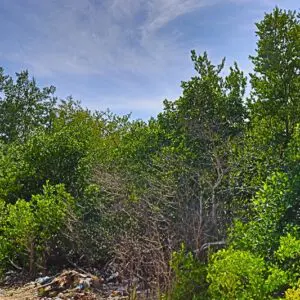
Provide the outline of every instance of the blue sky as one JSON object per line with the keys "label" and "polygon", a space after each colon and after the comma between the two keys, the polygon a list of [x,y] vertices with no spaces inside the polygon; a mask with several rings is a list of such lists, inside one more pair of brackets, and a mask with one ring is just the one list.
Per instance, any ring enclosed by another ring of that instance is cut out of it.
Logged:
{"label": "blue sky", "polygon": [[246,73],[252,69],[247,56],[254,53],[256,39],[254,22],[259,20],[276,5],[286,9],[300,9],[299,0],[137,0],[0,0],[0,65],[11,75],[23,69],[28,69],[41,86],[52,84],[57,87],[57,95],[62,98],[71,95],[82,102],[82,105],[91,109],[104,110],[109,107],[115,113],[132,113],[133,118],[147,118],[155,115],[162,110],[162,101],[166,98],[173,100],[179,97],[181,92],[180,85],[181,80],[187,80],[193,73],[193,67],[190,61],[190,50],[195,49],[199,54],[206,50],[214,63],[218,63],[224,55],[227,59],[227,67],[235,60]]}

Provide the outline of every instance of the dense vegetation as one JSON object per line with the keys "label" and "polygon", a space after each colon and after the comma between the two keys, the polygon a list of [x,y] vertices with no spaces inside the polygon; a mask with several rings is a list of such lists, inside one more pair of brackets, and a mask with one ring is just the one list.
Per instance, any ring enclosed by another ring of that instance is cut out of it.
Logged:
{"label": "dense vegetation", "polygon": [[15,268],[34,276],[38,273],[75,265],[101,268],[105,263],[113,262],[125,278],[139,278],[165,299],[300,299],[300,16],[297,12],[285,11],[276,8],[257,24],[257,47],[255,55],[249,57],[253,64],[253,72],[248,80],[236,63],[225,72],[225,59],[218,65],[213,64],[206,53],[199,55],[192,51],[195,76],[182,84],[182,96],[174,101],[164,101],[164,109],[157,117],[145,122],[141,120],[131,120],[129,116],[117,116],[109,112],[90,112],[70,98],[63,101],[56,98],[54,87],[40,89],[26,71],[19,73],[13,78],[0,71],[0,273]]}

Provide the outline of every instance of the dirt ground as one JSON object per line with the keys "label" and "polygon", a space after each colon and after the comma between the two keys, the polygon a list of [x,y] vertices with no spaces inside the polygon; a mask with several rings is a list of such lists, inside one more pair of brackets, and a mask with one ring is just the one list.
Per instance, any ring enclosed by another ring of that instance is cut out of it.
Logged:
{"label": "dirt ground", "polygon": [[[47,300],[54,299],[56,298],[38,297],[37,294],[37,289],[31,286],[31,287],[12,288],[6,289],[1,289],[0,292],[0,299],[3,300]],[[93,299],[101,300],[108,299],[106,298],[102,298],[101,296],[93,295],[94,296],[88,295],[84,295],[86,296],[79,296],[71,299],[81,300],[95,300]],[[118,299],[125,299],[123,298],[116,297],[116,298],[111,298],[117,300]],[[59,298],[62,299],[69,299],[71,298]]]}
{"label": "dirt ground", "polygon": [[22,286],[24,287],[16,288],[0,289],[0,299],[3,300],[34,300],[39,299],[41,298],[37,297],[37,290],[35,287],[31,286]]}
{"label": "dirt ground", "polygon": [[[43,297],[38,297],[37,292],[37,287],[31,286],[27,285],[29,286],[25,286],[17,288],[18,287],[12,288],[0,288],[0,300],[49,300],[54,299],[57,297],[53,298]],[[128,299],[128,297],[116,296],[107,297],[103,298],[102,296],[94,294],[88,294],[80,296],[78,295],[72,299],[81,300],[121,300]],[[67,299],[71,299],[66,297],[60,298],[61,297],[58,298],[63,300]],[[145,299],[144,297],[140,299]]]}

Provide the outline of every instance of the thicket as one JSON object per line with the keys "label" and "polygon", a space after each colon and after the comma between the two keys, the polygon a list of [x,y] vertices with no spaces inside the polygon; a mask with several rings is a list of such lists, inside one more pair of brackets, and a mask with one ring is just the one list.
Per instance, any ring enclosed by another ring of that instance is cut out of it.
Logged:
{"label": "thicket", "polygon": [[209,59],[207,53],[199,55],[192,51],[195,74],[191,79],[181,83],[182,95],[175,101],[164,100],[164,111],[147,121],[131,119],[129,115],[118,116],[108,112],[91,112],[72,99],[57,100],[53,86],[40,89],[26,71],[17,74],[14,78],[0,71],[0,275],[12,268],[32,275],[74,265],[100,268],[109,263],[114,263],[121,275],[135,282],[136,277],[163,299],[299,299],[300,287],[300,36],[299,13],[276,8],[256,24],[258,41],[255,55],[249,57],[254,67],[249,82],[236,63],[224,73],[225,59],[215,66]]}

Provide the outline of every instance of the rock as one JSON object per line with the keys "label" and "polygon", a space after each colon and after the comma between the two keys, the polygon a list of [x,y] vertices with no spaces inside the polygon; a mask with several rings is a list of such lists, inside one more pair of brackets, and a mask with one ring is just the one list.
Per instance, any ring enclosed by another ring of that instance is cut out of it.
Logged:
{"label": "rock", "polygon": [[44,276],[46,277],[40,277],[35,280],[36,283],[43,285],[48,283],[55,277]]}

